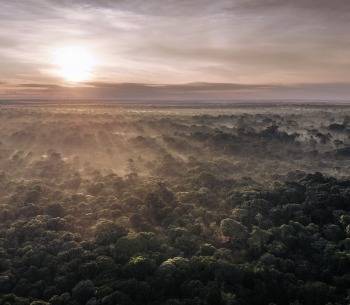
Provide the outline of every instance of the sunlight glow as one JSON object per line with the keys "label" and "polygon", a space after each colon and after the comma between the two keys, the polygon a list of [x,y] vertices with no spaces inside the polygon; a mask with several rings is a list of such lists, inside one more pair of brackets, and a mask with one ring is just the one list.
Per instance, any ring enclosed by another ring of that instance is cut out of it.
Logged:
{"label": "sunlight glow", "polygon": [[73,82],[78,82],[87,80],[91,77],[93,68],[96,66],[96,60],[94,57],[86,48],[78,46],[72,46],[70,47],[65,47],[57,50],[54,55],[54,62],[60,69],[56,73],[63,78],[68,81]]}

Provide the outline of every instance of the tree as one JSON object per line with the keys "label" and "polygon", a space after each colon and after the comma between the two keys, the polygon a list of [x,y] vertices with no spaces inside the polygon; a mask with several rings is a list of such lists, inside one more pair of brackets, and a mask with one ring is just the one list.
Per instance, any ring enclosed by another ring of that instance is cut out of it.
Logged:
{"label": "tree", "polygon": [[336,291],[335,287],[330,286],[322,282],[306,282],[302,287],[300,293],[302,297],[302,303],[306,305],[321,305],[326,304],[326,302],[332,301],[333,298]]}
{"label": "tree", "polygon": [[79,304],[84,304],[91,298],[95,295],[96,291],[96,289],[93,283],[89,280],[84,280],[86,281],[81,281],[76,284],[76,285],[72,290],[72,297],[79,302],[81,303]]}
{"label": "tree", "polygon": [[154,273],[157,268],[156,262],[152,259],[142,256],[135,256],[130,259],[128,264],[126,270],[130,275],[138,279],[142,279]]}
{"label": "tree", "polygon": [[226,218],[221,221],[220,225],[220,229],[223,235],[229,238],[231,242],[235,242],[242,243],[246,241],[249,235],[247,229],[240,223],[239,222],[229,218]]}
{"label": "tree", "polygon": [[45,212],[52,217],[63,217],[65,213],[65,211],[61,204],[59,203],[51,203],[53,204],[48,204],[46,207]]}
{"label": "tree", "polygon": [[105,219],[101,219],[94,227],[93,229],[94,229],[95,236],[97,243],[101,244],[102,245],[106,245],[114,243],[121,237],[126,235],[127,233],[126,229],[119,225],[113,221]]}

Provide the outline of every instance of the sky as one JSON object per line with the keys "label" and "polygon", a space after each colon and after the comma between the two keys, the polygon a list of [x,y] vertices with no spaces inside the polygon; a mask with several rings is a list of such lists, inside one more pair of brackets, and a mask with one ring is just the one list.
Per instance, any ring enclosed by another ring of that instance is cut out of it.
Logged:
{"label": "sky", "polygon": [[[206,100],[264,99],[350,100],[350,0],[146,0],[100,0],[92,1],[74,0],[0,0],[0,99],[42,98],[47,99],[73,98],[80,99],[162,99],[177,100],[181,99]],[[71,81],[58,70],[63,68],[57,64],[57,51],[71,47],[87,50],[94,59],[94,65],[89,66],[89,75],[85,80]]]}

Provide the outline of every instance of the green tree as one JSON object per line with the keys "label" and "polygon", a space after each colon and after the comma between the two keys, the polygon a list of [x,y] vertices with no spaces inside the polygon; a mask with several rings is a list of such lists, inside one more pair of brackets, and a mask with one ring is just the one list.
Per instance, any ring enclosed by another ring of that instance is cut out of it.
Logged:
{"label": "green tree", "polygon": [[105,219],[101,219],[93,228],[97,244],[106,245],[114,243],[121,237],[126,235],[127,233],[126,229],[121,226],[113,221]]}
{"label": "green tree", "polygon": [[247,229],[240,223],[239,222],[229,218],[226,218],[221,221],[220,225],[220,229],[223,235],[229,238],[231,242],[235,242],[242,243],[246,241],[249,235]]}
{"label": "green tree", "polygon": [[76,285],[72,290],[72,297],[79,302],[81,303],[79,304],[84,304],[91,298],[95,295],[96,291],[96,289],[93,283],[89,280],[84,280],[86,281],[81,281],[76,284]]}

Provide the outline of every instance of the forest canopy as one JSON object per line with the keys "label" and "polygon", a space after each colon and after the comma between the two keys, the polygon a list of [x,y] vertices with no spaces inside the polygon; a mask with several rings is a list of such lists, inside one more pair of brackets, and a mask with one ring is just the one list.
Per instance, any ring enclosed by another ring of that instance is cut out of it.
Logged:
{"label": "forest canopy", "polygon": [[0,105],[0,305],[111,305],[120,304],[185,305],[294,304],[312,305],[349,304],[350,270],[350,169],[348,163],[350,152],[350,118],[346,106],[225,106],[187,107],[140,105],[34,105]]}

